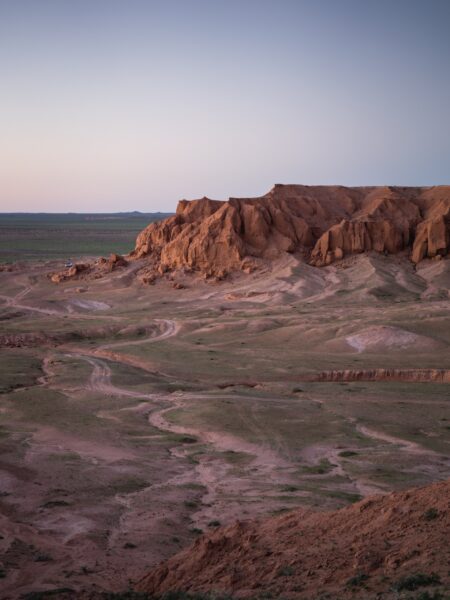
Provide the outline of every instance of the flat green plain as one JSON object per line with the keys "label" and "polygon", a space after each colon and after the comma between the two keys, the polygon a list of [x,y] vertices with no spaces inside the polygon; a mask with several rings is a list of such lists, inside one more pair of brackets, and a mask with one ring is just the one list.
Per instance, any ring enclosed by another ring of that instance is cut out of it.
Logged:
{"label": "flat green plain", "polygon": [[64,214],[0,213],[0,262],[7,262],[42,259],[66,259],[72,257],[106,255],[113,252],[124,254],[132,251],[137,234],[151,222],[163,219],[170,215],[163,213],[123,213],[101,214],[80,214],[70,213]]}

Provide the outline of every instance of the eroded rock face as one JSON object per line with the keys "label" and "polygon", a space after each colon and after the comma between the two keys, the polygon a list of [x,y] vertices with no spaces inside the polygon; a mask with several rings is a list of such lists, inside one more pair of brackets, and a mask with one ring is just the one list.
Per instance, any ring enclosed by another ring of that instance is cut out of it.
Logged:
{"label": "eroded rock face", "polygon": [[256,198],[230,198],[226,203],[205,198],[189,202],[183,199],[178,205],[176,215],[150,225],[139,234],[131,258],[149,257],[156,272],[163,273],[169,270],[184,268],[200,271],[208,275],[221,277],[232,271],[239,270],[251,271],[265,259],[274,259],[286,252],[301,252],[315,266],[327,265],[348,255],[372,250],[391,254],[412,249],[412,260],[417,263],[424,258],[447,254],[450,246],[450,185],[427,188],[374,187],[348,188],[339,186],[276,185],[267,195]]}
{"label": "eroded rock face", "polygon": [[49,275],[50,280],[54,283],[60,283],[65,281],[71,279],[77,278],[80,274],[90,271],[91,265],[83,263],[78,263],[60,272],[54,273]]}
{"label": "eroded rock face", "polygon": [[450,370],[446,369],[372,369],[368,370],[346,370],[324,371],[315,374],[307,375],[298,380],[306,381],[327,382],[377,381],[399,381],[419,383],[435,382],[440,383],[450,383]]}
{"label": "eroded rock face", "polygon": [[449,209],[447,213],[436,219],[431,219],[424,221],[418,225],[413,247],[412,258],[413,262],[417,263],[426,257],[433,257],[446,255],[450,246],[450,220]]}

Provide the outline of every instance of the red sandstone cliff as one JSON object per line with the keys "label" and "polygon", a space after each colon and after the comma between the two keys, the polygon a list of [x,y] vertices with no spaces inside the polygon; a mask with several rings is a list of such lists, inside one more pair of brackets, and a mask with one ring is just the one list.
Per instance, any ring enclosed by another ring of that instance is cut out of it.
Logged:
{"label": "red sandstone cliff", "polygon": [[450,185],[427,188],[384,187],[349,188],[338,186],[276,185],[268,194],[257,198],[231,198],[226,202],[206,199],[179,202],[176,214],[161,222],[153,223],[140,233],[131,256],[137,258],[149,256],[160,272],[183,267],[201,271],[209,275],[222,276],[234,270],[253,270],[262,259],[273,259],[285,252],[302,252],[312,265],[323,266],[350,254],[372,250],[391,254],[406,250],[410,251],[412,260],[417,263],[424,258],[445,255],[450,247]]}

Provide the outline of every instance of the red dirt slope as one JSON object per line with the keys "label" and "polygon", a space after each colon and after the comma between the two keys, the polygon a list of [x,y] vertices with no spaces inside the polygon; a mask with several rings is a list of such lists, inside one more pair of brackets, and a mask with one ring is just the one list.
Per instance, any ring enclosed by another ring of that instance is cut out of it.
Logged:
{"label": "red dirt slope", "polygon": [[449,587],[450,543],[450,480],[421,488],[368,498],[349,507],[333,512],[321,513],[310,510],[296,510],[281,516],[230,525],[200,538],[189,548],[179,553],[150,572],[136,586],[138,590],[158,594],[173,590],[231,593],[234,597],[251,598],[264,593],[277,597],[307,599],[329,593],[331,598],[374,598],[378,592],[388,592],[383,598],[399,598],[395,588],[408,589],[406,578],[420,574],[438,581],[441,590]]}

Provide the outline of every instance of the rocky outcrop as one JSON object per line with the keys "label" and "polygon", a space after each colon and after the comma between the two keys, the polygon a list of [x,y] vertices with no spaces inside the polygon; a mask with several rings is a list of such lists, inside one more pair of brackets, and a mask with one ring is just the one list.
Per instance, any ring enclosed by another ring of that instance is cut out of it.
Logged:
{"label": "rocky outcrop", "polygon": [[420,262],[423,258],[428,257],[445,256],[450,246],[450,206],[444,214],[437,218],[424,221],[418,225],[412,253],[412,260],[416,263]]}
{"label": "rocky outcrop", "polygon": [[450,246],[450,185],[430,188],[373,187],[349,188],[338,186],[275,185],[268,194],[257,198],[230,198],[227,202],[205,199],[179,202],[176,214],[161,222],[153,223],[140,233],[130,258],[147,257],[153,271],[158,273],[181,268],[200,271],[209,276],[221,277],[234,270],[252,271],[264,260],[274,259],[287,252],[300,252],[313,265],[322,267],[351,254],[372,251],[393,254],[402,251],[412,251],[412,258],[416,263],[426,257],[446,254]]}
{"label": "rocky outcrop", "polygon": [[67,280],[77,278],[80,274],[84,274],[89,271],[91,267],[89,264],[82,263],[78,263],[60,272],[54,273],[49,274],[49,279],[54,283],[60,283]]}
{"label": "rocky outcrop", "polygon": [[364,599],[375,597],[399,598],[400,591],[414,589],[408,582],[434,586],[430,589],[446,589],[450,582],[448,567],[450,556],[448,537],[450,533],[450,481],[445,481],[422,488],[367,498],[344,509],[326,513],[297,509],[282,516],[233,524],[201,537],[194,544],[152,570],[137,585],[138,590],[158,595],[180,590],[192,593],[223,593],[238,598],[256,598],[263,592],[266,597],[306,599],[322,597]]}
{"label": "rocky outcrop", "polygon": [[59,272],[53,273],[49,273],[48,276],[52,282],[58,284],[69,280],[91,278],[96,279],[107,273],[111,272],[117,269],[128,265],[128,261],[121,255],[114,253],[107,259],[103,257],[98,258],[93,264],[89,263],[78,263]]}
{"label": "rocky outcrop", "polygon": [[389,369],[341,370],[323,371],[318,373],[305,375],[300,381],[329,382],[375,381],[399,381],[420,383],[425,382],[450,383],[450,369],[425,369]]}
{"label": "rocky outcrop", "polygon": [[103,257],[99,258],[96,262],[96,267],[102,271],[106,271],[113,272],[116,268],[120,267],[124,267],[128,265],[128,261],[122,256],[113,252],[108,259]]}

